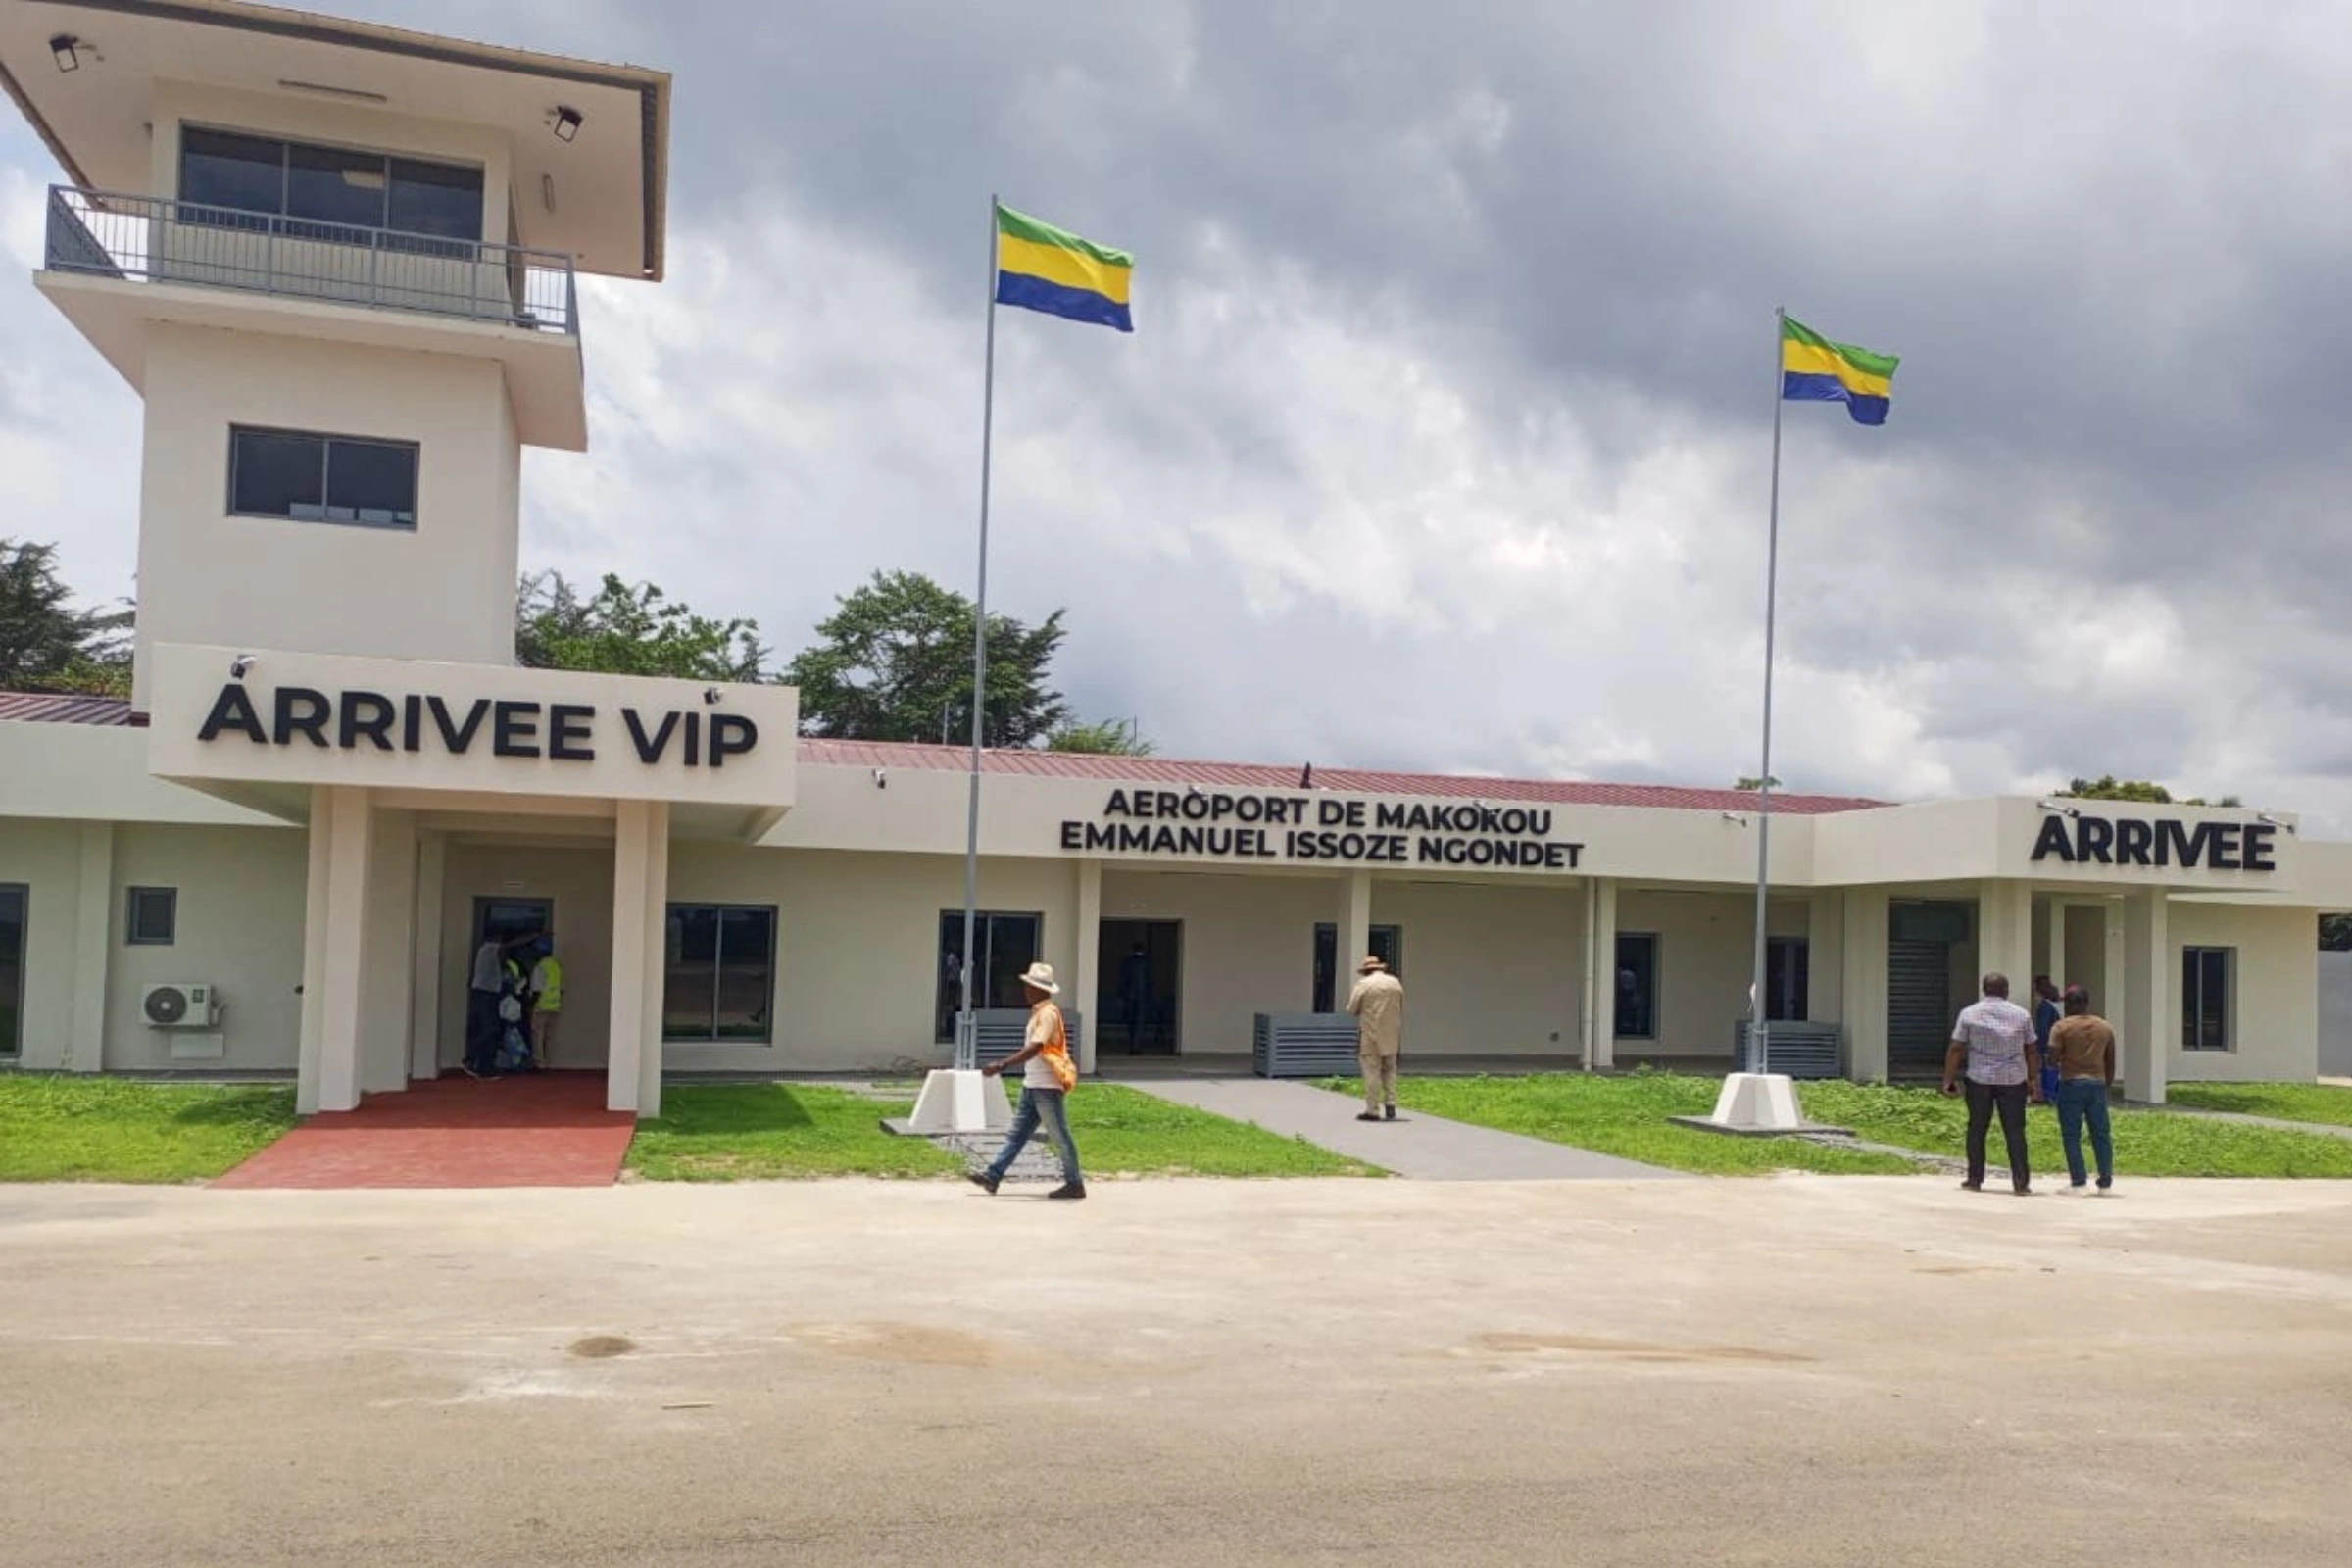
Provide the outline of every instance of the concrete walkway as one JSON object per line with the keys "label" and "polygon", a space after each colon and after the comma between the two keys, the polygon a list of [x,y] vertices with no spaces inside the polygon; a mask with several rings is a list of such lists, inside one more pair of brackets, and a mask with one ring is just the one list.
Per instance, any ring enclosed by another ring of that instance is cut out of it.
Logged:
{"label": "concrete walkway", "polygon": [[1305,1141],[1411,1179],[1445,1181],[1509,1181],[1562,1179],[1639,1179],[1672,1177],[1680,1173],[1524,1136],[1492,1130],[1405,1109],[1395,1123],[1370,1124],[1355,1120],[1362,1102],[1306,1084],[1250,1077],[1215,1079],[1127,1080],[1122,1087]]}

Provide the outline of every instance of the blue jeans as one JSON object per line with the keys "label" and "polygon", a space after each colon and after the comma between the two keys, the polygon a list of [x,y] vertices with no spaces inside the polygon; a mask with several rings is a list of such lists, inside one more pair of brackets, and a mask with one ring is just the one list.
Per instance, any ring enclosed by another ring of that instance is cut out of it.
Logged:
{"label": "blue jeans", "polygon": [[1067,1122],[1065,1091],[1025,1085],[1005,1144],[987,1169],[987,1176],[1000,1181],[1043,1123],[1057,1152],[1065,1183],[1078,1186],[1082,1181],[1077,1151]]}
{"label": "blue jeans", "polygon": [[2107,1087],[2102,1081],[2071,1078],[2060,1083],[2056,1102],[2071,1184],[2080,1188],[2087,1180],[2082,1146],[2083,1123],[2088,1122],[2101,1189],[2113,1184],[2113,1154]]}

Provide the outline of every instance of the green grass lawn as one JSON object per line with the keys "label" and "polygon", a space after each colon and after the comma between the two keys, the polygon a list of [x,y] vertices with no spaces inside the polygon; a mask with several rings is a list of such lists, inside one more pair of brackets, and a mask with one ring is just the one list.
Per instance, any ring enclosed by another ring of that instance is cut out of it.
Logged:
{"label": "green grass lawn", "polygon": [[2191,1107],[2352,1127],[2352,1088],[2308,1083],[2256,1083],[2252,1084],[2173,1084],[2166,1091],[2170,1102]]}
{"label": "green grass lawn", "polygon": [[[1796,1170],[1845,1174],[1893,1174],[1919,1171],[1919,1163],[1895,1156],[1794,1140],[1739,1138],[1679,1127],[1665,1119],[1673,1115],[1705,1115],[1712,1110],[1721,1083],[1714,1078],[1639,1071],[1622,1076],[1567,1074],[1461,1078],[1404,1077],[1399,1100],[1408,1108],[1669,1168],[1707,1174],[1747,1175]],[[1361,1094],[1356,1080],[1336,1080],[1326,1085],[1351,1095]]]}
{"label": "green grass lawn", "polygon": [[[1742,1174],[1793,1169],[1845,1173],[1892,1172],[1919,1168],[1896,1157],[1780,1139],[1739,1139],[1673,1126],[1666,1116],[1710,1112],[1721,1083],[1716,1078],[1638,1071],[1624,1076],[1542,1075],[1520,1078],[1406,1078],[1400,1098],[1413,1108],[1669,1167],[1711,1174]],[[2352,1141],[2324,1134],[2256,1128],[2165,1111],[2118,1109],[2112,1115],[2120,1176],[2352,1177]],[[1965,1105],[1931,1090],[1825,1082],[1798,1086],[1808,1118],[1848,1128],[1861,1140],[1953,1157],[1965,1154]],[[2054,1111],[2043,1105],[2029,1113],[2029,1155],[2041,1180],[2064,1179],[2064,1158]],[[1996,1127],[1989,1152],[1996,1168],[2006,1160]]]}
{"label": "green grass lawn", "polygon": [[[643,1179],[713,1181],[839,1176],[940,1177],[961,1173],[964,1162],[927,1140],[896,1137],[881,1130],[880,1119],[909,1114],[912,1097],[886,1099],[822,1085],[749,1084],[675,1088],[665,1092],[662,1118],[641,1124],[625,1163]],[[1370,1167],[1315,1147],[1121,1088],[1089,1083],[1070,1097],[1072,1131],[1090,1178],[1119,1175],[1340,1176],[1379,1174]]]}
{"label": "green grass lawn", "polygon": [[0,1182],[62,1181],[175,1183],[208,1179],[227,1171],[285,1133],[294,1123],[294,1094],[284,1085],[205,1086],[141,1082],[115,1078],[0,1074]]}
{"label": "green grass lawn", "polygon": [[[2352,1178],[2352,1141],[2328,1135],[2258,1128],[2160,1110],[2133,1110],[2118,1106],[2111,1110],[2119,1180],[2133,1176]],[[1852,1128],[1859,1137],[1958,1156],[1964,1152],[1965,1109],[1962,1102],[1929,1090],[1839,1083],[1805,1084],[1799,1089],[1809,1116]],[[2029,1109],[2029,1150],[2037,1182],[2065,1179],[2065,1165],[2056,1113],[2049,1105]],[[2006,1169],[1997,1123],[1989,1138],[1990,1164]]]}

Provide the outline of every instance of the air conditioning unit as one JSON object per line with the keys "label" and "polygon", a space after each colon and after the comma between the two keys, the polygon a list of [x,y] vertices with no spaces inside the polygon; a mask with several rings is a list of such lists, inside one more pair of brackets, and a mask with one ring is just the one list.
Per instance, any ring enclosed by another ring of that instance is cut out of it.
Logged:
{"label": "air conditioning unit", "polygon": [[207,983],[176,982],[152,984],[143,987],[141,997],[142,1016],[151,1027],[161,1030],[204,1030],[214,1028],[218,1020],[218,1003],[216,989]]}

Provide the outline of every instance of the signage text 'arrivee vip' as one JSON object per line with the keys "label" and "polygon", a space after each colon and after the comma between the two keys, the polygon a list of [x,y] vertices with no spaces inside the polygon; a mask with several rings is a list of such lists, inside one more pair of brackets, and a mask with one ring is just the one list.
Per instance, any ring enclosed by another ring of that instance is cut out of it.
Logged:
{"label": "signage text 'arrivee vip'", "polygon": [[[332,694],[302,686],[281,686],[272,693],[267,716],[247,687],[233,680],[221,686],[197,735],[205,743],[239,734],[256,745],[286,747],[303,741],[317,748],[417,753],[431,748],[464,757],[477,748],[496,758],[593,762],[597,757],[599,710],[595,705],[480,698],[453,706],[438,695],[407,694],[396,698],[375,691],[347,689]],[[670,709],[651,714],[625,705],[618,710],[628,742],[643,764],[721,768],[728,759],[753,753],[760,739],[757,723],[747,715]]]}

